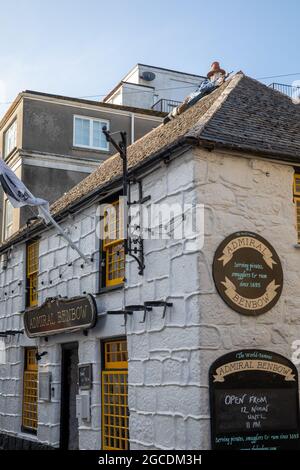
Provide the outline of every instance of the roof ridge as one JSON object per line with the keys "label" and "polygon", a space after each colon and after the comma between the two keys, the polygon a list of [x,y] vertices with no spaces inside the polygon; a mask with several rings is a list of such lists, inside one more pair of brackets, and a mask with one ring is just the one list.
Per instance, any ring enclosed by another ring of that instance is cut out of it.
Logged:
{"label": "roof ridge", "polygon": [[[173,125],[182,120],[187,113],[188,113],[194,108],[204,102],[205,99],[210,99],[215,93],[219,91],[221,87],[219,87],[210,94],[205,96],[193,106],[166,125],[161,124],[154,128],[152,130],[135,141],[128,147],[128,155],[130,150],[135,148],[145,141],[147,142],[152,135],[156,135],[159,130],[164,131],[168,126]],[[78,183],[66,193],[67,194],[74,193],[85,184],[101,172],[105,171],[105,167],[115,160],[119,158],[118,153],[114,153],[101,164],[90,174],[83,180]],[[241,72],[237,72],[235,75],[225,82],[226,88],[216,100],[219,109],[227,96],[225,93],[230,86],[230,91],[234,88],[239,81],[245,75]],[[208,118],[202,123],[202,118],[197,122],[201,122],[201,130],[203,130],[205,123],[206,125],[217,110],[212,104],[204,114]],[[61,200],[65,199],[66,194],[65,194],[53,202],[50,207],[51,212],[55,215],[58,212],[57,207]],[[197,126],[193,127],[194,132],[189,131],[181,136],[184,138],[189,137],[197,137]],[[210,108],[213,108],[214,113],[209,114]],[[160,150],[166,147],[162,146]],[[131,167],[130,163],[128,167]],[[234,83],[227,83],[232,82]]]}
{"label": "roof ridge", "polygon": [[[200,134],[204,130],[205,126],[209,124],[210,121],[221,107],[227,99],[230,94],[233,90],[244,77],[245,79],[245,74],[242,72],[237,72],[234,76],[230,78],[230,82],[220,95],[207,110],[200,118],[196,125],[185,134],[185,137],[191,137],[195,138],[195,137],[199,138]],[[218,90],[217,88],[212,94]]]}
{"label": "roof ridge", "polygon": [[291,104],[295,105],[295,103],[293,101],[292,97],[291,97],[283,92],[280,91],[272,87],[271,86],[261,82],[261,81],[248,75],[245,75],[244,78],[248,80],[257,86],[263,87],[271,94],[277,95],[280,98],[289,102],[289,104]]}
{"label": "roof ridge", "polygon": [[[286,96],[278,92],[241,72],[237,72],[229,78],[217,89],[204,97],[175,119],[164,125],[158,126],[128,147],[128,168],[135,171],[142,163],[152,162],[164,152],[171,152],[179,145],[185,142],[190,145],[198,145],[202,142],[213,142],[216,147],[254,154],[255,158],[264,157],[300,166],[300,106],[295,104]],[[116,153],[101,164],[96,170],[59,198],[51,206],[52,214],[61,220],[65,217],[69,208],[75,208],[75,204],[83,202],[97,192],[108,186],[112,181],[115,185],[122,175],[122,166],[120,157]],[[32,233],[36,233],[43,228],[41,222],[34,222],[27,230],[25,225],[8,240],[0,245],[0,253],[16,241],[27,237]]]}

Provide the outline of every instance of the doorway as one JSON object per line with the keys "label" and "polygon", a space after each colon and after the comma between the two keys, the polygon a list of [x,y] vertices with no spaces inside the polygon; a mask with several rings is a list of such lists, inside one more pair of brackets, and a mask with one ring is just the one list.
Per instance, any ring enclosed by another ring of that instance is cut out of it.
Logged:
{"label": "doorway", "polygon": [[78,393],[78,343],[68,343],[63,345],[62,346],[62,374],[61,397],[61,420],[60,443],[61,449],[71,450],[75,450],[79,449],[78,420],[76,416],[76,396]]}

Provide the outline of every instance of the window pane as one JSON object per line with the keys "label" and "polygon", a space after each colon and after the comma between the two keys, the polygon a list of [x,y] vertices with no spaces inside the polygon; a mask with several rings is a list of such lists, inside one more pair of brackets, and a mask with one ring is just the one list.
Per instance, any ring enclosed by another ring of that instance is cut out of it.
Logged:
{"label": "window pane", "polygon": [[39,241],[35,241],[27,245],[27,285],[29,290],[28,301],[28,306],[36,306],[38,303],[38,280],[39,258]]}
{"label": "window pane", "polygon": [[13,231],[13,207],[8,199],[6,199],[5,204],[5,238],[9,238],[12,235]]}
{"label": "window pane", "polygon": [[75,119],[75,145],[81,146],[79,145],[88,146],[90,145],[90,122],[88,119],[76,118]]}
{"label": "window pane", "polygon": [[296,223],[298,239],[298,243],[300,243],[300,199],[296,199],[296,209],[297,225]]}
{"label": "window pane", "polygon": [[30,429],[33,431],[37,431],[38,417],[38,406],[37,402],[38,394],[38,365],[36,359],[37,348],[32,348],[25,351],[24,377],[23,392],[23,410],[22,423],[24,428]]}
{"label": "window pane", "polygon": [[6,157],[16,146],[16,137],[17,121],[14,121],[14,122],[10,127],[5,133],[4,150],[4,157]]}
{"label": "window pane", "polygon": [[129,423],[128,402],[128,391],[127,378],[128,370],[127,343],[124,339],[116,341],[110,341],[104,344],[105,360],[104,366],[105,370],[102,371],[102,418],[103,428],[102,433],[103,449],[108,450],[129,450],[129,432],[128,427]]}
{"label": "window pane", "polygon": [[295,194],[300,195],[300,175],[295,175]]}
{"label": "window pane", "polygon": [[7,224],[11,224],[13,220],[13,207],[9,200],[7,198],[6,203],[6,220]]}
{"label": "window pane", "polygon": [[93,121],[93,147],[101,149],[108,149],[108,144],[106,140],[105,136],[102,131],[102,127],[106,125],[106,123],[104,122],[97,121]]}
{"label": "window pane", "polygon": [[109,244],[115,241],[123,240],[125,236],[124,217],[124,205],[122,199],[117,201],[110,204],[105,207],[104,213],[103,234],[103,244],[104,248]]}
{"label": "window pane", "polygon": [[28,274],[36,273],[38,271],[39,261],[39,242],[37,241],[33,241],[35,242],[30,243],[27,248],[27,264]]}
{"label": "window pane", "polygon": [[107,286],[111,285],[115,285],[124,282],[125,270],[125,255],[123,242],[117,243],[112,245],[107,248],[106,253],[106,271],[107,275],[106,280],[106,284]]}

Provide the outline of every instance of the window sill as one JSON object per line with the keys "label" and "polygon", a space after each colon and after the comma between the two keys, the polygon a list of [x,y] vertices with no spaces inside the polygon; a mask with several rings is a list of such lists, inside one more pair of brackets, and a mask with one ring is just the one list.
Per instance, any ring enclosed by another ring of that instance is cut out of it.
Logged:
{"label": "window sill", "polygon": [[32,311],[39,307],[38,303],[37,305],[33,306],[26,306],[24,312],[28,311]]}
{"label": "window sill", "polygon": [[5,156],[4,156],[3,160],[6,161],[16,152],[17,149],[18,151],[18,147],[16,146]]}
{"label": "window sill", "polygon": [[92,295],[99,295],[111,292],[111,291],[120,290],[124,288],[124,283],[123,283],[113,286],[106,287],[100,288],[101,289],[97,292]]}
{"label": "window sill", "polygon": [[25,428],[22,425],[21,429],[21,433],[18,434],[18,437],[23,438],[23,437],[28,439],[29,438],[33,440],[33,441],[37,441],[38,440],[37,435],[37,430],[33,430]]}
{"label": "window sill", "polygon": [[86,151],[92,153],[96,153],[94,152],[101,154],[109,154],[110,152],[110,150],[108,149],[101,149],[89,147],[85,147],[75,146],[73,144],[72,149],[72,150],[81,151]]}

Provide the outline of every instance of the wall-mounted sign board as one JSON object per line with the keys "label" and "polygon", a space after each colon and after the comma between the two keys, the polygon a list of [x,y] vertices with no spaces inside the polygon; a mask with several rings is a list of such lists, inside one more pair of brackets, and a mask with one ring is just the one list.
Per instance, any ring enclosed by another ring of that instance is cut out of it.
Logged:
{"label": "wall-mounted sign board", "polygon": [[95,301],[92,295],[88,295],[84,296],[71,298],[51,298],[46,300],[44,304],[34,309],[27,310],[24,315],[24,325],[27,336],[31,338],[36,337],[53,335],[64,332],[72,332],[80,330],[85,330],[94,327],[97,319],[97,310]]}
{"label": "wall-mounted sign board", "polygon": [[283,273],[280,260],[276,252],[269,242],[259,235],[252,232],[236,232],[225,239],[218,247],[215,254],[213,264],[213,277],[218,292],[224,301],[234,310],[242,314],[251,315],[258,315],[266,312],[272,308],[278,301],[282,291],[283,283]]}
{"label": "wall-mounted sign board", "polygon": [[267,450],[300,449],[300,425],[297,369],[288,359],[278,354],[263,350],[241,350],[224,355],[214,362],[210,369],[210,395],[211,417],[212,448],[223,450],[248,450],[263,449]]}
{"label": "wall-mounted sign board", "polygon": [[78,371],[79,371],[78,375],[79,379],[79,388],[83,390],[90,390],[92,387],[92,364],[82,364],[78,366]]}

